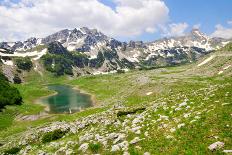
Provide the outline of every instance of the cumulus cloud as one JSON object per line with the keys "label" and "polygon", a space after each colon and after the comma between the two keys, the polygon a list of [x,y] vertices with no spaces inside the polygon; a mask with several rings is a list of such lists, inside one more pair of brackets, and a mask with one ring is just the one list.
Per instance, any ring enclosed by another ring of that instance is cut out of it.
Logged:
{"label": "cumulus cloud", "polygon": [[20,40],[33,36],[39,37],[43,37],[50,34],[65,28],[72,28],[85,26],[98,29],[110,36],[115,37],[130,37],[139,35],[145,32],[154,33],[159,24],[164,24],[168,19],[169,10],[162,0],[114,0],[116,7],[113,9],[105,5],[98,0],[22,0],[18,3],[13,3],[9,0],[4,0],[0,5],[0,25],[1,29],[0,34],[0,41],[5,40],[5,41]]}
{"label": "cumulus cloud", "polygon": [[[225,27],[219,24],[215,26],[215,30],[211,35],[211,37],[219,37],[223,38],[228,39],[232,38],[232,27],[228,28]],[[230,21],[228,21],[228,24],[232,26],[232,22]]]}
{"label": "cumulus cloud", "polygon": [[162,27],[163,34],[161,35],[168,37],[174,37],[181,36],[185,35],[186,29],[190,26],[186,23],[171,23],[173,24],[169,24],[168,27]]}

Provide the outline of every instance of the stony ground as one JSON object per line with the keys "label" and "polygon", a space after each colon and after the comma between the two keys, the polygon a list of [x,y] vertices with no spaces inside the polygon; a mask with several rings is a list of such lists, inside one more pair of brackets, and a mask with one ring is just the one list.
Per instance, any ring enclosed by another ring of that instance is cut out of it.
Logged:
{"label": "stony ground", "polygon": [[[133,155],[142,154],[146,155],[159,154],[226,154],[232,150],[232,89],[231,68],[227,68],[223,74],[217,74],[220,70],[231,64],[230,57],[222,58],[224,63],[222,66],[218,61],[208,64],[204,64],[200,69],[196,69],[197,63],[176,69],[160,69],[152,71],[146,71],[127,73],[125,75],[107,76],[96,78],[87,78],[89,83],[98,81],[98,89],[94,90],[94,86],[86,90],[92,93],[99,91],[101,85],[99,81],[103,82],[107,79],[112,77],[112,81],[117,81],[118,85],[108,89],[108,93],[114,94],[110,99],[100,93],[95,97],[105,102],[108,102],[106,110],[70,121],[63,119],[45,125],[29,128],[25,131],[6,137],[0,149],[0,153],[14,149],[18,149],[18,154],[55,154],[59,155],[68,154],[129,154]],[[58,130],[62,136],[57,136],[55,140],[44,141],[45,135],[54,133]],[[114,78],[117,76],[125,78]],[[125,88],[118,89],[123,86],[123,84]],[[119,91],[115,94],[115,89]],[[210,69],[213,65],[214,69]]]}

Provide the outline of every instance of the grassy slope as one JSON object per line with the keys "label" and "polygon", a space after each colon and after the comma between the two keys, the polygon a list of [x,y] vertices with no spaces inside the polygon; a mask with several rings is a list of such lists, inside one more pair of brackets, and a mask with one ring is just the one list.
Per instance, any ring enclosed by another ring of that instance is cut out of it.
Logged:
{"label": "grassy slope", "polygon": [[[225,142],[225,149],[229,149],[232,145],[232,137],[231,132],[232,128],[231,117],[231,107],[232,99],[230,96],[232,92],[231,89],[232,80],[229,78],[219,78],[215,77],[211,78],[198,77],[178,78],[178,75],[174,75],[172,68],[169,75],[167,70],[165,73],[165,78],[158,78],[161,82],[170,76],[173,81],[167,80],[171,83],[165,84],[163,82],[162,86],[166,88],[163,89],[161,94],[154,94],[150,96],[141,95],[139,100],[145,102],[141,106],[149,107],[158,103],[166,103],[166,105],[159,107],[157,111],[151,109],[147,111],[151,117],[147,119],[139,125],[142,126],[140,137],[146,139],[134,145],[129,145],[129,152],[132,154],[142,154],[147,151],[153,154],[211,154],[207,147],[216,141],[221,141]],[[106,129],[109,133],[114,132],[120,132],[124,127],[112,124],[108,126],[104,126],[101,124],[90,126],[81,131],[76,135],[70,135],[57,142],[78,141],[79,136],[83,135],[87,132],[92,133],[92,126],[94,129],[93,134],[101,133],[101,130]],[[131,95],[142,94],[144,87],[135,90],[133,86],[133,92],[124,99],[128,101],[129,105],[138,106],[138,100],[131,100]],[[190,110],[185,107],[178,111],[173,110],[172,106],[177,106],[186,99],[188,99],[187,103],[190,105]],[[49,143],[38,148],[39,149],[50,151],[54,153],[57,149],[51,148]],[[129,141],[138,136],[138,135],[129,131],[127,139]],[[105,148],[101,145],[102,150],[100,152],[103,154],[112,154],[108,152],[112,147]],[[158,121],[159,115],[164,115],[169,116],[169,120],[164,120]],[[112,76],[101,76],[101,78],[92,79],[90,83],[93,83],[100,79],[104,81],[104,78],[108,78]],[[94,91],[101,92],[100,89],[106,89],[103,83],[93,90]],[[119,119],[122,122],[126,120],[133,121],[133,115],[132,118],[123,117]],[[184,114],[191,112],[190,117],[184,119]],[[183,123],[186,125],[178,130],[177,126]],[[171,134],[170,129],[174,127],[177,130]],[[143,71],[133,73],[140,75],[145,74]],[[156,82],[150,85],[152,88],[157,86]],[[150,136],[146,137],[144,134],[146,130]],[[89,88],[86,82],[83,87]],[[82,153],[77,151],[78,146],[75,146],[77,153]],[[228,105],[223,105],[223,103],[231,103]],[[168,140],[167,136],[171,136],[172,138]],[[216,153],[221,155],[221,150]],[[193,120],[197,121],[193,123],[189,123]],[[89,150],[87,154],[91,154],[91,150]],[[115,154],[122,154],[122,152],[118,152]],[[157,89],[149,89],[149,91],[155,90]],[[107,97],[101,99],[104,101]],[[125,75],[116,75],[119,76],[127,76]],[[99,98],[103,95],[100,93]],[[113,97],[118,95],[112,94]],[[179,119],[179,122],[174,121]],[[165,125],[168,127],[161,127]]]}
{"label": "grassy slope", "polygon": [[[206,149],[208,145],[216,140],[221,140],[225,142],[228,150],[231,145],[232,139],[230,131],[232,130],[231,117],[231,104],[226,106],[220,105],[223,103],[232,103],[231,97],[225,96],[227,92],[232,93],[231,86],[225,83],[232,84],[231,78],[224,78],[223,75],[218,76],[216,71],[212,78],[199,76],[199,68],[194,75],[191,69],[195,64],[181,67],[160,69],[145,71],[134,71],[123,74],[88,76],[72,80],[68,80],[64,77],[57,79],[48,74],[45,76],[41,77],[35,73],[31,73],[27,80],[29,82],[22,85],[17,85],[24,98],[24,105],[19,107],[8,107],[5,112],[0,114],[0,128],[5,130],[0,131],[0,139],[25,131],[29,127],[33,127],[57,120],[62,120],[69,121],[98,112],[104,111],[109,108],[91,108],[83,112],[71,115],[52,115],[52,117],[35,121],[20,122],[14,121],[14,117],[18,114],[25,115],[39,113],[43,108],[42,106],[33,104],[34,100],[42,96],[53,93],[46,89],[45,84],[52,83],[57,83],[70,84],[78,87],[96,96],[97,101],[103,105],[110,105],[120,103],[133,107],[138,105],[147,106],[152,104],[158,100],[167,102],[169,107],[179,104],[186,97],[193,102],[193,107],[196,107],[195,111],[199,111],[202,109],[201,104],[204,103],[203,107],[207,110],[212,106],[216,107],[210,112],[202,114],[201,120],[193,125],[189,124],[189,120],[184,120],[187,125],[183,128],[177,130],[174,134],[175,140],[166,140],[164,133],[167,131],[161,131],[157,130],[157,124],[153,124],[152,129],[153,132],[147,140],[140,142],[141,150],[135,149],[135,146],[130,146],[130,151],[140,153],[148,151],[154,154],[162,153],[181,154],[202,154],[209,153]],[[204,101],[202,94],[206,95],[208,91],[203,91],[196,95],[194,93],[201,89],[210,87],[211,85],[225,85],[223,88],[219,88],[209,100]],[[157,119],[157,114],[163,114],[170,115],[170,111],[161,110],[157,112],[151,113],[153,119]],[[186,112],[182,111],[171,116],[180,117]],[[149,92],[154,92],[150,96],[145,94]],[[173,120],[170,125],[177,125]],[[219,136],[219,139],[215,139],[214,136]],[[202,66],[203,72],[206,67]],[[136,136],[132,134],[131,137]],[[170,89],[172,93],[170,94]]]}
{"label": "grassy slope", "polygon": [[48,73],[45,74],[47,75],[41,76],[36,72],[32,72],[25,76],[27,77],[26,81],[29,81],[23,84],[17,85],[13,85],[18,88],[23,98],[24,102],[22,106],[8,106],[4,111],[0,113],[0,140],[10,135],[19,133],[26,130],[31,127],[35,127],[39,125],[46,124],[53,121],[60,120],[71,120],[100,111],[105,108],[97,108],[91,109],[91,108],[84,112],[79,113],[66,116],[66,115],[59,114],[61,115],[48,115],[48,117],[34,121],[16,121],[16,117],[27,115],[35,115],[39,114],[43,111],[45,107],[39,104],[35,104],[37,99],[41,97],[46,96],[53,93],[53,92],[47,89],[46,85],[49,84],[67,84],[68,78],[66,77],[60,77],[58,78]]}

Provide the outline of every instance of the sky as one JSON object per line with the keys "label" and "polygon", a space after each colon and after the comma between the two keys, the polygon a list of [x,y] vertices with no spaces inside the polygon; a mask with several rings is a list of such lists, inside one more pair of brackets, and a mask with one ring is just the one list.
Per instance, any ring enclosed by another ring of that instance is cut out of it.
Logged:
{"label": "sky", "polygon": [[190,32],[192,28],[197,28],[208,35],[212,37],[232,38],[232,15],[231,10],[232,4],[232,0],[0,0],[0,41],[11,41],[24,40],[33,37],[44,37],[58,31],[66,28],[71,29],[81,27],[95,28],[109,36],[117,39],[121,41],[137,40],[148,41],[152,41],[164,37],[172,37],[185,35],[185,34]]}

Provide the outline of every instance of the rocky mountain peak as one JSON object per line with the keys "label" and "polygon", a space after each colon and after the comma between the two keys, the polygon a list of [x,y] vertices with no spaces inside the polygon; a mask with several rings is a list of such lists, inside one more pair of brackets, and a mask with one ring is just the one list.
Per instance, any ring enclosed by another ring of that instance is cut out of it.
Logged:
{"label": "rocky mountain peak", "polygon": [[97,34],[98,32],[98,30],[94,29],[90,29],[87,27],[84,27],[80,28],[81,31],[87,34]]}
{"label": "rocky mountain peak", "polygon": [[48,44],[55,41],[60,41],[58,42],[64,43],[69,35],[69,30],[67,29],[63,29],[65,30],[62,30],[46,37],[42,39],[42,43],[44,44]]}
{"label": "rocky mountain peak", "polygon": [[190,31],[190,35],[193,39],[200,40],[206,40],[209,38],[207,36],[198,29],[192,29],[191,33]]}

